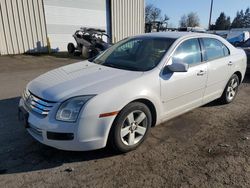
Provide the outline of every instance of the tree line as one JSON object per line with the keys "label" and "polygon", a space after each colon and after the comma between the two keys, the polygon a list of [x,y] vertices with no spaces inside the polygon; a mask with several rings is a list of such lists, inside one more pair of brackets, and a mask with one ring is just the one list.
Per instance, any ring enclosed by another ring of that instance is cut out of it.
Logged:
{"label": "tree line", "polygon": [[214,24],[210,26],[210,30],[227,30],[231,28],[250,28],[250,8],[248,8],[244,11],[242,10],[237,12],[236,16],[233,20],[232,23],[230,17],[228,16],[223,12],[221,12],[220,16],[219,16]]}
{"label": "tree line", "polygon": [[[215,24],[212,24],[209,29],[212,30],[227,30],[233,28],[250,28],[250,8],[248,8],[244,11],[245,10],[238,11],[235,17],[231,23],[231,17],[227,16],[223,11],[216,20]],[[168,25],[169,18],[166,14],[162,15],[161,9],[157,7],[156,7],[152,4],[147,4],[145,10],[145,19],[146,23],[151,23],[156,21],[164,23]],[[185,15],[182,16],[179,22],[179,26],[182,27],[193,27],[200,26],[200,20],[196,12],[190,12],[189,14]]]}

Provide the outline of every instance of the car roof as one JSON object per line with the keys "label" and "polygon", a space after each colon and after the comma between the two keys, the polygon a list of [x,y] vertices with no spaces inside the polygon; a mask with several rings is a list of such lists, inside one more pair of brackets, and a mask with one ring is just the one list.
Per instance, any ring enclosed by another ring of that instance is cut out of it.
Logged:
{"label": "car roof", "polygon": [[215,35],[203,33],[191,32],[154,32],[152,33],[148,33],[135,36],[138,37],[156,37],[167,38],[171,38],[176,39],[184,37],[215,37]]}

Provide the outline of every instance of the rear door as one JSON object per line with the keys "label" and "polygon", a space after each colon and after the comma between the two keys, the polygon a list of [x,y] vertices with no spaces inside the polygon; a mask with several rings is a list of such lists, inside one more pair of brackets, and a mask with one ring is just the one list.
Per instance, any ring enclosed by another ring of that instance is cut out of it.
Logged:
{"label": "rear door", "polygon": [[207,62],[208,72],[207,71],[208,77],[203,102],[206,103],[218,98],[222,95],[224,89],[231,75],[231,67],[233,63],[230,57],[230,52],[228,48],[220,41],[216,39],[212,38],[202,38],[202,45],[204,53],[204,60]]}

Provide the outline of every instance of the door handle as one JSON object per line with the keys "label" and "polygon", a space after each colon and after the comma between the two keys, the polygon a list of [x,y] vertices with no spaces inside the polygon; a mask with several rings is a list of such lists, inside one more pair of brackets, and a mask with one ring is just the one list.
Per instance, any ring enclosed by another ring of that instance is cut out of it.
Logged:
{"label": "door handle", "polygon": [[201,70],[197,73],[197,76],[203,76],[206,72],[207,71]]}
{"label": "door handle", "polygon": [[229,61],[228,65],[231,66],[233,65],[233,62],[231,61]]}

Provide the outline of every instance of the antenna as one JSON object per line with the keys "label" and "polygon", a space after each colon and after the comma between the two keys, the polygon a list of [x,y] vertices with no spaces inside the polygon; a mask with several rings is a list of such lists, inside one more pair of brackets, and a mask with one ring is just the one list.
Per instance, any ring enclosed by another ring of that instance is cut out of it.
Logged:
{"label": "antenna", "polygon": [[211,25],[211,21],[213,9],[213,0],[211,0],[211,4],[210,11],[209,21],[208,30],[210,30]]}

